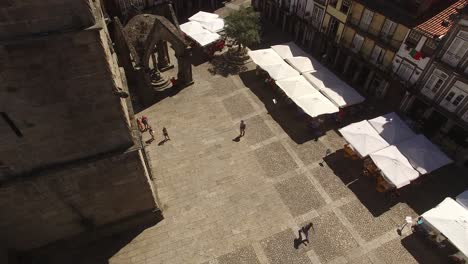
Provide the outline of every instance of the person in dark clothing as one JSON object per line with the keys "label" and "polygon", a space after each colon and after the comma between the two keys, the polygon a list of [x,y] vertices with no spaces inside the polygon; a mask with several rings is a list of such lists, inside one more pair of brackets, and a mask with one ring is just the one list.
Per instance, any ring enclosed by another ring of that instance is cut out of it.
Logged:
{"label": "person in dark clothing", "polygon": [[241,119],[240,128],[240,137],[244,136],[245,134],[246,125],[244,121],[242,120]]}
{"label": "person in dark clothing", "polygon": [[164,126],[162,132],[163,132],[164,140],[170,140],[170,138],[168,134],[167,130]]}
{"label": "person in dark clothing", "polygon": [[[309,242],[309,232],[312,227],[313,230],[313,224],[311,223],[309,223],[303,227],[298,231],[299,237],[300,239],[301,237],[301,243],[304,243],[304,245],[307,245]],[[303,239],[301,234],[305,235]],[[306,243],[307,241],[307,244]]]}
{"label": "person in dark clothing", "polygon": [[148,130],[150,127],[148,122],[148,118],[146,116],[142,116],[141,121],[143,123],[144,127],[144,131]]}

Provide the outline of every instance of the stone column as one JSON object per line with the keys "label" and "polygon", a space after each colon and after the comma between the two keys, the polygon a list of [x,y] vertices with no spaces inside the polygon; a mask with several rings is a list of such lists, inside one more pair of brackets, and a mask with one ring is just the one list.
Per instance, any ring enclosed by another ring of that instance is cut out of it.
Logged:
{"label": "stone column", "polygon": [[189,60],[190,54],[190,48],[186,48],[183,54],[181,55],[177,55],[178,63],[178,76],[177,78],[179,83],[183,86],[187,86],[193,84],[192,69],[192,68],[191,64]]}
{"label": "stone column", "polygon": [[168,69],[174,66],[170,64],[170,61],[168,51],[167,42],[165,41],[160,41],[157,45],[158,60],[158,64],[157,65],[160,70],[161,71],[163,72]]}

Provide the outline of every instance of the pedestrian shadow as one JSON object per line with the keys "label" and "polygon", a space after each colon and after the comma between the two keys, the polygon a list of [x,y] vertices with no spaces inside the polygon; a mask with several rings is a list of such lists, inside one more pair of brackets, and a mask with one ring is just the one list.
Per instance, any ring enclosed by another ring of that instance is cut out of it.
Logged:
{"label": "pedestrian shadow", "polygon": [[299,237],[300,238],[295,238],[293,244],[294,242],[294,247],[295,249],[299,249],[299,247],[302,243],[303,245],[303,242],[301,238]]}
{"label": "pedestrian shadow", "polygon": [[240,142],[241,136],[240,135],[235,138],[231,140],[235,142]]}
{"label": "pedestrian shadow", "polygon": [[158,143],[158,146],[160,146],[164,145],[167,141],[167,139],[164,139]]}

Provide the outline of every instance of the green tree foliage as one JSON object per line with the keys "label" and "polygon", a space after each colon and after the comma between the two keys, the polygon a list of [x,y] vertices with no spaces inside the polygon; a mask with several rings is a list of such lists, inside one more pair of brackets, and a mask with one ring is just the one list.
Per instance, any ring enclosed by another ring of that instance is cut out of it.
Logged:
{"label": "green tree foliage", "polygon": [[261,27],[260,26],[260,18],[259,14],[254,11],[252,7],[244,8],[243,7],[238,10],[231,12],[225,19],[225,32],[228,37],[235,39],[239,47],[239,51],[243,47],[260,42],[260,36],[259,32]]}

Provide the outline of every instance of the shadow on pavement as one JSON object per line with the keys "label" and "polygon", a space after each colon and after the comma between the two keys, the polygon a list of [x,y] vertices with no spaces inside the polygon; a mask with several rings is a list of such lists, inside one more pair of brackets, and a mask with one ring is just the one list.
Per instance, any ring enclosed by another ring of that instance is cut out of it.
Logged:
{"label": "shadow on pavement", "polygon": [[[316,138],[312,129],[308,127],[307,115],[299,111],[295,104],[287,104],[284,96],[277,91],[273,90],[270,86],[265,85],[260,77],[256,76],[255,70],[240,73],[239,75],[244,85],[250,89],[263,103],[271,116],[296,143],[301,144]],[[276,103],[272,100],[275,99]]]}
{"label": "shadow on pavement", "polygon": [[399,199],[393,198],[388,195],[380,193],[376,191],[376,185],[377,183],[375,179],[369,178],[361,175],[363,164],[362,160],[352,160],[344,157],[344,150],[340,149],[324,158],[324,160],[328,166],[334,173],[356,196],[375,218],[384,213],[397,203]]}
{"label": "shadow on pavement", "polygon": [[447,197],[454,197],[468,188],[468,179],[463,175],[468,175],[466,169],[451,165],[444,167],[430,174],[421,176],[421,181],[411,184],[399,189],[399,197],[390,196],[388,193],[380,193],[376,191],[377,182],[375,178],[366,177],[361,175],[363,164],[362,160],[352,160],[344,157],[344,151],[341,149],[323,158],[324,160],[334,173],[357,197],[373,216],[377,217],[384,213],[399,202],[404,202],[415,211],[419,215],[434,207]]}
{"label": "shadow on pavement", "polygon": [[247,70],[247,67],[244,65],[239,65],[232,63],[228,62],[225,57],[224,54],[218,54],[220,55],[215,55],[210,62],[211,66],[208,70],[212,75],[220,75],[224,77],[226,77],[230,75],[235,75],[239,74],[239,73]]}
{"label": "shadow on pavement", "polygon": [[418,263],[432,264],[445,263],[450,263],[448,257],[450,255],[456,253],[457,250],[452,246],[448,246],[445,248],[439,248],[428,240],[415,233],[414,233],[402,239],[401,243],[406,250],[411,254]]}
{"label": "shadow on pavement", "polygon": [[[22,254],[20,264],[44,263],[51,264],[107,264],[111,258],[117,255],[125,246],[139,235],[146,229],[160,222],[163,218],[160,213],[144,214],[136,219],[132,219],[125,223],[125,227],[118,227],[119,223],[109,228],[122,228],[123,231],[112,232],[108,230],[104,231],[100,229],[96,232],[92,231],[79,235],[70,239],[59,241],[39,249],[34,250],[26,254]],[[108,232],[108,233],[97,235],[97,232]]]}

